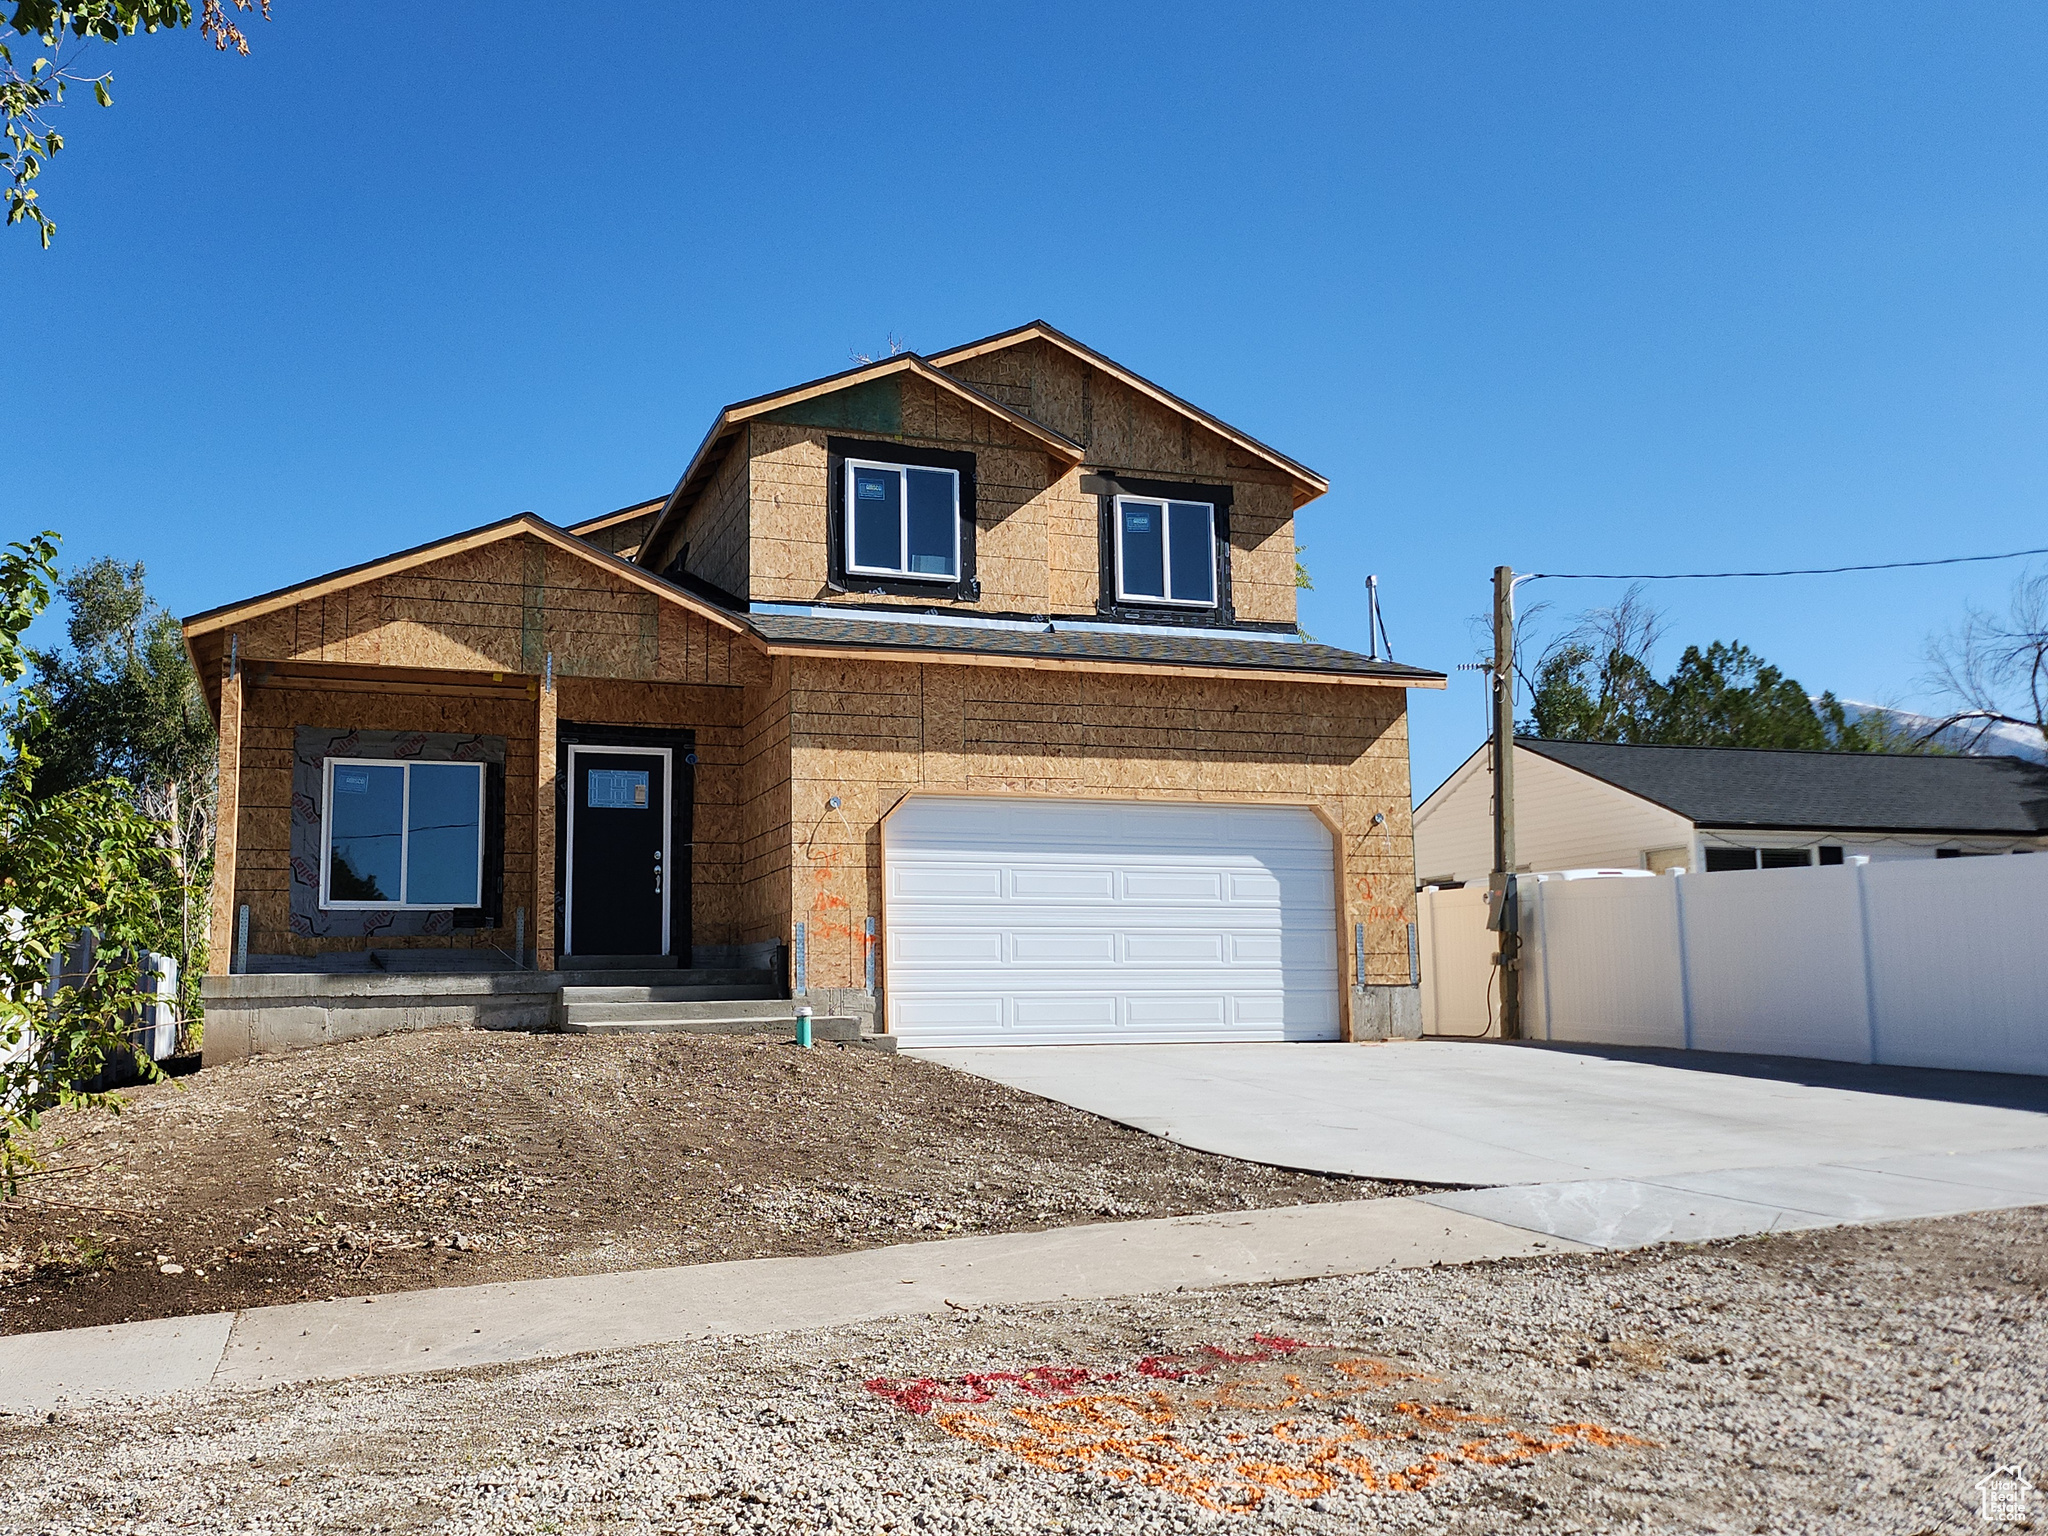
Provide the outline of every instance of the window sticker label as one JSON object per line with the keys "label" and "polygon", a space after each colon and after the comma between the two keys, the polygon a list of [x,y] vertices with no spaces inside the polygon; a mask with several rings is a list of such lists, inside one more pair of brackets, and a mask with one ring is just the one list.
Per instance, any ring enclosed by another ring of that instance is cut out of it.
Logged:
{"label": "window sticker label", "polygon": [[856,479],[858,499],[869,500],[885,500],[887,493],[887,487],[881,480],[863,476]]}
{"label": "window sticker label", "polygon": [[619,809],[647,809],[650,802],[650,773],[644,770],[591,769],[588,777],[587,804],[588,808]]}
{"label": "window sticker label", "polygon": [[356,794],[368,794],[370,786],[370,776],[368,771],[363,769],[337,768],[333,776],[335,791],[339,793]]}
{"label": "window sticker label", "polygon": [[1151,528],[1151,519],[1149,514],[1143,513],[1127,512],[1126,517],[1126,529],[1133,532],[1149,532]]}

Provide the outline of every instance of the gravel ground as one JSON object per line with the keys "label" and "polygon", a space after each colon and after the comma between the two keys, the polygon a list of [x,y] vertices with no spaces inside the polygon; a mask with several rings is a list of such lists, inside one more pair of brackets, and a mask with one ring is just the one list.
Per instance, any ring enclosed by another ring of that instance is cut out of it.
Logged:
{"label": "gravel ground", "polygon": [[823,1254],[937,1237],[1408,1193],[1412,1186],[1285,1172],[1176,1146],[1073,1109],[908,1057],[741,1037],[651,1036],[618,1039],[450,1030],[398,1035],[270,1058],[130,1091],[122,1114],[51,1117],[52,1160],[76,1175],[44,1181],[39,1198],[0,1204],[0,1334],[85,1325],[314,1298],[723,1259]]}
{"label": "gravel ground", "polygon": [[1980,1532],[1975,1483],[2002,1464],[2047,1462],[2048,1212],[2036,1210],[1623,1254],[1568,1256],[1101,1303],[951,1313],[941,1318],[391,1381],[322,1385],[0,1425],[0,1508],[10,1531],[768,1532],[807,1531],[1167,1533],[1194,1530]]}

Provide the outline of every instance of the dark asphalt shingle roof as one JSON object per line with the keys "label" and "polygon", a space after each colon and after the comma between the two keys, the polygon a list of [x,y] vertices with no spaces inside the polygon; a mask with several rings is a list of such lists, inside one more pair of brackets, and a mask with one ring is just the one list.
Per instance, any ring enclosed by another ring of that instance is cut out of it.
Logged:
{"label": "dark asphalt shingle roof", "polygon": [[2011,757],[1930,756],[1610,744],[1519,738],[1520,746],[1684,815],[1699,826],[2012,835],[2048,834],[2048,767]]}
{"label": "dark asphalt shingle roof", "polygon": [[745,620],[771,642],[1043,658],[1182,665],[1382,677],[1400,681],[1438,682],[1444,675],[1311,642],[1146,633],[988,628],[754,613]]}

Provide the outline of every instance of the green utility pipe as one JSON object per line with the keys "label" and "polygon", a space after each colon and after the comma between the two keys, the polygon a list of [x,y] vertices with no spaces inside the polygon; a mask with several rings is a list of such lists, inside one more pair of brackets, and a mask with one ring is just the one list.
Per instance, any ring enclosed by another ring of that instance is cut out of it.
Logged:
{"label": "green utility pipe", "polygon": [[796,1043],[799,1048],[808,1049],[812,1048],[812,1027],[813,1011],[808,1005],[798,1007],[796,1015]]}

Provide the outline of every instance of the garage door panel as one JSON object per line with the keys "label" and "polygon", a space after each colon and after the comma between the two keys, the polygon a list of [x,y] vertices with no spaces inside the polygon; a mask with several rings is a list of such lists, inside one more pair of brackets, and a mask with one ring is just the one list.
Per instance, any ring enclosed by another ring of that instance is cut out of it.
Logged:
{"label": "garage door panel", "polygon": [[1228,1018],[1228,1003],[1221,994],[1166,994],[1130,997],[1126,1004],[1126,1017],[1133,1032],[1151,1032],[1160,1028],[1197,1030],[1224,1026]]}
{"label": "garage door panel", "polygon": [[1047,933],[1013,932],[1006,960],[1019,967],[1060,966],[1113,966],[1117,960],[1116,934],[1108,931],[1092,931]]}
{"label": "garage door panel", "polygon": [[907,801],[885,828],[888,907],[885,983],[892,1026],[910,1043],[939,1045],[1256,1040],[1336,1037],[1339,1005],[1333,852],[1328,832],[1313,814],[1301,809],[920,797]]}
{"label": "garage door panel", "polygon": [[1088,995],[1020,996],[1013,1000],[1012,1016],[1020,1029],[1054,1028],[1067,1029],[1114,1030],[1119,1024],[1119,999],[1113,994]]}
{"label": "garage door panel", "polygon": [[1123,961],[1133,965],[1218,966],[1225,963],[1226,937],[1219,933],[1191,933],[1153,932],[1125,934],[1123,941]]}
{"label": "garage door panel", "polygon": [[1000,930],[944,929],[903,929],[892,925],[888,937],[887,953],[892,966],[906,968],[928,966],[950,968],[966,968],[1001,964],[1004,958],[1003,934]]}
{"label": "garage door panel", "polygon": [[891,884],[891,897],[910,900],[953,899],[1002,896],[1000,870],[992,867],[930,865],[896,869]]}
{"label": "garage door panel", "polygon": [[1009,873],[1010,899],[1022,901],[1107,902],[1114,900],[1116,893],[1115,871],[1109,868],[1079,870],[1052,866],[1043,868],[1015,867]]}
{"label": "garage door panel", "polygon": [[1216,871],[1141,870],[1123,871],[1119,894],[1125,901],[1193,903],[1212,905],[1222,898],[1222,875]]}

